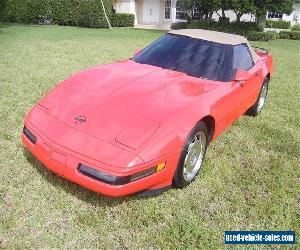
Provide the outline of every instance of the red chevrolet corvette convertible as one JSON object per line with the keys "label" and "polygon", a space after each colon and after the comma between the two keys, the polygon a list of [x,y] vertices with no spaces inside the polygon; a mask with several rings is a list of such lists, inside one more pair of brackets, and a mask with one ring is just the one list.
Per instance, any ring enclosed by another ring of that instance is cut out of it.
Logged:
{"label": "red chevrolet corvette convertible", "polygon": [[224,130],[245,113],[254,116],[261,112],[266,101],[268,85],[272,75],[272,56],[266,51],[255,51],[244,37],[218,32],[186,29],[169,32],[127,60],[119,62],[95,67],[78,73],[60,83],[34,106],[26,116],[22,137],[22,141],[30,152],[48,168],[63,177],[87,188],[108,196],[122,196],[135,193],[141,195],[153,195],[166,190],[172,186],[182,188],[193,181],[201,169],[207,148],[210,142],[218,137]]}

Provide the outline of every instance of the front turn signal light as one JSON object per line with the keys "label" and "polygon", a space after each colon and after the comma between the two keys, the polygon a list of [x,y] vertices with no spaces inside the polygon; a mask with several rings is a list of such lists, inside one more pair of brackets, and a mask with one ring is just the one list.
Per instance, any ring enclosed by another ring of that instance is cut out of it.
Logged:
{"label": "front turn signal light", "polygon": [[161,162],[163,163],[159,163],[156,168],[156,172],[162,171],[164,168],[165,170],[166,162]]}
{"label": "front turn signal light", "polygon": [[159,163],[155,168],[155,166],[151,168],[145,170],[132,175],[130,178],[130,182],[136,181],[143,178],[147,177],[155,173],[163,170],[164,168],[165,170],[166,162],[161,162],[163,163]]}

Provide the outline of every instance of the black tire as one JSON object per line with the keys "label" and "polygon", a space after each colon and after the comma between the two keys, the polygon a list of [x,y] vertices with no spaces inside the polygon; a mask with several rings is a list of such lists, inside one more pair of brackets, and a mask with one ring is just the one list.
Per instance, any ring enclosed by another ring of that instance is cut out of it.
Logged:
{"label": "black tire", "polygon": [[[190,133],[181,153],[177,166],[173,179],[173,186],[177,188],[182,188],[186,186],[195,180],[196,176],[198,175],[202,168],[204,160],[207,147],[209,143],[208,129],[204,122],[201,121],[196,125]],[[188,155],[189,149],[190,144],[194,142],[193,141],[196,135],[197,135],[202,132],[203,132],[205,136],[206,140],[204,151],[200,167],[196,174],[192,179],[187,181],[184,176],[184,174],[185,160]]]}
{"label": "black tire", "polygon": [[[262,85],[260,92],[255,103],[252,107],[250,107],[246,113],[247,115],[255,117],[256,116],[260,113],[261,113],[265,105],[267,97],[269,83],[269,79],[267,78],[265,78]],[[260,106],[260,101],[261,97],[264,92],[263,93],[264,88],[266,88],[265,99],[263,104],[261,108]]]}

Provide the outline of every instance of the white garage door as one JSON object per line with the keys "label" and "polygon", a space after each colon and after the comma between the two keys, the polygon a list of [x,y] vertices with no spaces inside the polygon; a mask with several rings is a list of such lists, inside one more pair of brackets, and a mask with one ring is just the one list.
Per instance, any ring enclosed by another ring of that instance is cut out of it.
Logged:
{"label": "white garage door", "polygon": [[160,1],[158,0],[144,0],[143,3],[143,22],[146,23],[159,23],[159,13]]}

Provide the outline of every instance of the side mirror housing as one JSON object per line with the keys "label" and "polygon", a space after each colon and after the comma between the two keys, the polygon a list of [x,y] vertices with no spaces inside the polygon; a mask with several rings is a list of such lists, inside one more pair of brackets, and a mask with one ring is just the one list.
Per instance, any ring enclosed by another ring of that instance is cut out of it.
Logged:
{"label": "side mirror housing", "polygon": [[133,54],[133,56],[135,56],[139,54],[143,49],[144,48],[139,48],[135,49],[135,50]]}
{"label": "side mirror housing", "polygon": [[245,81],[249,79],[250,75],[251,74],[247,71],[239,69],[237,69],[235,75],[234,81],[240,82],[241,81]]}

